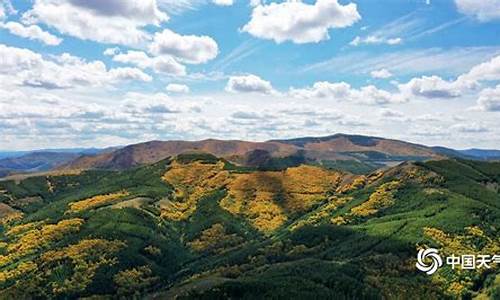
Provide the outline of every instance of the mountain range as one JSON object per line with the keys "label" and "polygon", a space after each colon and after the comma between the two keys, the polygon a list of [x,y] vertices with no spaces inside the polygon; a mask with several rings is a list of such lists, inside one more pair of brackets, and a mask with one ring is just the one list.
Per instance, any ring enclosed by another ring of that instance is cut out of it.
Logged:
{"label": "mountain range", "polygon": [[[319,164],[304,163],[275,170],[262,170],[233,163],[224,157],[217,157],[192,146],[216,150],[230,158],[236,153],[246,157],[247,152],[259,150],[251,143],[205,141],[200,143],[176,144],[175,151],[188,151],[148,164],[159,157],[143,149],[160,149],[157,142],[128,147],[95,157],[127,157],[126,164],[113,165],[118,160],[108,159],[101,167],[121,167],[117,169],[92,168],[69,174],[62,172],[0,182],[0,299],[369,299],[498,299],[500,295],[500,276],[498,264],[466,271],[445,263],[429,276],[416,268],[417,254],[422,249],[435,248],[442,257],[453,255],[496,255],[500,250],[500,162],[475,161],[434,155],[424,161],[407,161],[362,175],[332,169]],[[306,152],[319,149],[356,150],[376,149],[399,157],[416,153],[428,156],[428,148],[393,142],[340,137],[332,140],[296,140],[265,143],[266,151],[288,155],[297,148]]]}

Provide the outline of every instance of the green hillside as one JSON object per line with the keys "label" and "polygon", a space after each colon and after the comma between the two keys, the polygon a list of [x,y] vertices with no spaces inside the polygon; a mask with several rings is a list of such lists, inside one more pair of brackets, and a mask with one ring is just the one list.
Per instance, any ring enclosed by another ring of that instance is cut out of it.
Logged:
{"label": "green hillside", "polygon": [[[500,163],[451,160],[407,163],[368,175],[358,175],[337,171],[335,165],[315,166],[302,165],[277,172],[242,168],[208,154],[190,153],[150,165],[124,171],[86,171],[76,175],[34,177],[18,182],[0,180],[0,299],[56,298],[69,299],[96,296],[100,299],[127,298],[170,299],[424,299],[500,299],[499,267],[493,263],[491,269],[453,270],[447,264],[431,277],[415,269],[416,255],[420,248],[435,247],[445,254],[500,254]],[[352,166],[356,171],[366,166]]]}

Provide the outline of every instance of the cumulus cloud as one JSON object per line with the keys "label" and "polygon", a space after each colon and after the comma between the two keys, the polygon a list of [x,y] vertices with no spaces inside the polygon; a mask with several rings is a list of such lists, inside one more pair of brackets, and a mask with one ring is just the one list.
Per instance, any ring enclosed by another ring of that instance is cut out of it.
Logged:
{"label": "cumulus cloud", "polygon": [[186,85],[182,84],[177,84],[171,83],[166,86],[166,91],[174,93],[188,93],[190,92],[190,88]]}
{"label": "cumulus cloud", "polygon": [[196,64],[205,63],[218,55],[218,45],[210,36],[180,35],[168,29],[166,29],[161,32],[155,34],[153,41],[149,47],[150,52],[155,55],[165,55],[172,56],[186,63]]}
{"label": "cumulus cloud", "polygon": [[16,11],[12,5],[11,1],[9,0],[2,0],[4,1],[0,1],[0,21],[4,19],[10,14],[16,13]]}
{"label": "cumulus cloud", "polygon": [[88,9],[99,15],[110,17],[121,17],[135,19],[146,23],[152,21],[155,25],[168,20],[168,16],[163,12],[158,9],[156,0],[143,0],[139,1],[127,0],[109,0],[105,1],[97,0],[69,0],[70,3],[78,7]]}
{"label": "cumulus cloud", "polygon": [[328,30],[332,28],[340,28],[349,27],[361,19],[356,4],[352,3],[345,5],[339,4],[337,0],[318,0],[312,5],[298,1],[288,0],[281,3],[271,3],[267,5],[260,3],[254,7],[252,13],[250,21],[241,30],[259,38],[273,40],[277,43],[288,41],[300,44],[307,43],[316,43],[330,38]]}
{"label": "cumulus cloud", "polygon": [[275,92],[270,82],[262,79],[255,75],[251,74],[244,76],[231,76],[228,81],[225,89],[229,92],[236,93],[252,93],[271,94],[275,93]]}
{"label": "cumulus cloud", "polygon": [[496,88],[489,88],[485,89],[480,93],[478,101],[478,107],[480,110],[487,111],[493,111],[497,112],[500,111],[500,85],[497,85]]}
{"label": "cumulus cloud", "polygon": [[252,120],[257,120],[265,118],[261,115],[255,112],[242,111],[238,111],[231,114],[231,116],[233,119]]}
{"label": "cumulus cloud", "polygon": [[456,124],[451,126],[451,129],[458,132],[463,133],[477,133],[488,132],[489,130],[485,125],[478,123],[474,122],[470,122],[468,123]]}
{"label": "cumulus cloud", "polygon": [[499,55],[486,62],[480,64],[473,67],[470,71],[463,75],[458,78],[459,81],[465,82],[482,81],[484,80],[489,81],[493,81],[500,80],[500,55]]}
{"label": "cumulus cloud", "polygon": [[234,1],[232,0],[212,0],[213,3],[220,6],[230,6],[234,4]]}
{"label": "cumulus cloud", "polygon": [[39,54],[27,49],[12,47],[0,44],[0,75],[6,75],[5,80],[13,81],[14,84],[48,89],[62,89],[86,86],[102,86],[125,80],[152,81],[151,77],[140,70],[135,68],[116,68],[108,70],[103,62],[99,61],[88,62],[82,59],[66,53],[46,59]]}
{"label": "cumulus cloud", "polygon": [[325,82],[317,82],[311,87],[300,89],[290,89],[289,94],[293,97],[305,99],[316,98],[328,98],[337,101],[348,101],[369,104],[378,104],[380,105],[392,103],[401,103],[407,100],[398,93],[393,93],[379,89],[372,85],[366,86],[359,89],[352,88],[350,85],[344,82],[337,83]]}
{"label": "cumulus cloud", "polygon": [[470,71],[458,76],[456,80],[449,81],[445,80],[438,76],[423,76],[420,78],[413,78],[407,83],[398,85],[400,90],[407,95],[412,96],[416,96],[428,98],[454,98],[476,89],[480,86],[482,81],[495,81],[500,80],[500,56],[497,56],[488,61],[477,65],[471,68]]}
{"label": "cumulus cloud", "polygon": [[48,45],[54,46],[59,45],[62,41],[62,39],[50,33],[43,30],[37,25],[25,26],[22,24],[15,22],[8,22],[4,24],[0,24],[0,28],[6,28],[10,33],[21,37],[40,41]]}
{"label": "cumulus cloud", "polygon": [[168,16],[159,10],[156,0],[146,0],[142,1],[130,0],[112,0],[108,1],[90,0],[35,0],[32,9],[23,14],[23,23],[28,24],[43,23],[58,30],[59,32],[85,40],[91,40],[107,44],[140,45],[151,39],[150,34],[142,28],[148,25],[157,25],[168,20]]}
{"label": "cumulus cloud", "polygon": [[313,98],[331,98],[339,100],[345,100],[350,97],[351,90],[351,86],[344,82],[336,83],[332,83],[323,81],[314,83],[312,87],[308,88],[300,89],[291,88],[289,94],[294,97],[306,99]]}
{"label": "cumulus cloud", "polygon": [[161,56],[151,57],[144,52],[140,51],[135,51],[131,50],[127,52],[115,54],[112,59],[114,61],[123,63],[128,64],[132,64],[137,66],[142,69],[146,69],[149,68],[153,70],[157,73],[163,73],[171,75],[177,75],[182,76],[186,74],[186,70],[185,66],[176,61],[173,57],[169,56]]}
{"label": "cumulus cloud", "polygon": [[482,1],[474,0],[455,0],[458,11],[466,15],[471,16],[482,22],[485,22],[500,19],[500,0],[480,0]]}
{"label": "cumulus cloud", "polygon": [[109,74],[113,81],[114,80],[133,80],[149,82],[152,81],[152,77],[149,75],[136,68],[132,68],[126,67],[128,68],[117,68],[109,70]]}
{"label": "cumulus cloud", "polygon": [[120,53],[120,49],[117,47],[112,47],[114,48],[109,48],[105,49],[105,52],[104,50],[103,55],[108,56],[112,56],[116,55]]}
{"label": "cumulus cloud", "polygon": [[413,78],[407,83],[399,85],[400,90],[405,92],[409,95],[411,95],[428,98],[453,98],[457,97],[461,95],[461,88],[457,82],[447,81],[438,76],[423,76],[420,78]]}
{"label": "cumulus cloud", "polygon": [[389,78],[393,76],[391,72],[386,69],[381,69],[379,70],[375,70],[371,72],[370,73],[371,77],[377,79],[385,79]]}
{"label": "cumulus cloud", "polygon": [[407,119],[406,116],[402,113],[401,112],[389,109],[382,109],[380,112],[380,116],[384,119],[402,120],[406,120]]}

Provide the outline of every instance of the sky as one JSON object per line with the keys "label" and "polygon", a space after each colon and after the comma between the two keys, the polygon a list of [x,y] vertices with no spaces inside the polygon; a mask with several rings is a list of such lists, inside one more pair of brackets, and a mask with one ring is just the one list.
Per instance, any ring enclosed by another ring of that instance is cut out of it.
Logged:
{"label": "sky", "polygon": [[371,135],[397,139],[433,146],[438,145],[460,149],[471,148],[500,149],[500,0],[295,0],[279,1],[233,0],[0,0],[0,150],[21,150],[81,147],[106,147],[155,140],[197,140],[211,138],[262,141],[270,139],[328,135],[338,133]]}

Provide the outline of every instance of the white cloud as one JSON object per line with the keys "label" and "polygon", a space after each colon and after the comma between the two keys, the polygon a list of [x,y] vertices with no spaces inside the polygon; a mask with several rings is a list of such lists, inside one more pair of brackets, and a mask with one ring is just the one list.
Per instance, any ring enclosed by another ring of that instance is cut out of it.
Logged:
{"label": "white cloud", "polygon": [[444,80],[440,77],[436,76],[423,76],[420,78],[413,78],[407,83],[398,85],[400,90],[407,93],[407,95],[413,95],[418,97],[433,98],[454,98],[460,96],[463,88],[456,82],[448,81]]}
{"label": "white cloud", "polygon": [[115,80],[133,80],[149,82],[152,81],[152,77],[149,75],[136,68],[132,68],[126,67],[128,68],[117,68],[109,70],[109,74],[112,79]]}
{"label": "white cloud", "polygon": [[482,81],[495,81],[500,80],[500,56],[497,56],[486,62],[477,65],[473,67],[467,72],[457,77],[456,80],[449,81],[445,80],[438,76],[423,76],[419,78],[414,78],[404,84],[399,84],[398,86],[401,91],[408,96],[414,96],[428,98],[455,98],[461,96],[466,92],[470,92],[479,87]]}
{"label": "white cloud", "polygon": [[212,0],[213,3],[220,6],[230,6],[234,4],[234,1],[232,0]]}
{"label": "white cloud", "polygon": [[[147,24],[152,21],[152,24],[159,25],[160,23],[168,20],[168,16],[163,12],[161,12],[158,8],[156,0],[143,0],[139,1],[129,0],[109,0],[105,1],[93,0],[68,0],[63,2],[68,2],[74,6],[90,10],[99,15],[110,17],[121,17],[133,19]],[[62,2],[52,0],[51,2]]]}
{"label": "white cloud", "polygon": [[458,11],[466,15],[471,16],[477,19],[482,22],[485,22],[493,20],[500,19],[500,0],[455,0],[456,6],[457,4]]}
{"label": "white cloud", "polygon": [[310,72],[312,71],[320,73],[329,72],[334,72],[338,74],[363,74],[370,73],[371,71],[385,68],[401,75],[411,75],[425,73],[434,73],[438,72],[450,76],[468,72],[473,67],[493,57],[500,55],[500,47],[459,47],[449,49],[433,48],[398,51],[374,54],[370,52],[356,52],[344,55],[338,55],[330,59],[307,66],[301,67],[301,72]]}
{"label": "white cloud", "polygon": [[161,32],[154,35],[154,39],[149,48],[150,52],[155,55],[167,55],[172,56],[186,63],[196,64],[205,63],[218,55],[218,44],[210,37],[206,36],[184,35],[180,35],[170,30],[166,29]]}
{"label": "white cloud", "polygon": [[177,84],[171,83],[166,86],[166,91],[174,93],[188,93],[190,92],[190,88],[186,85],[182,84]]}
{"label": "white cloud", "polygon": [[451,128],[453,130],[462,133],[479,133],[488,132],[489,130],[487,127],[482,124],[475,122],[471,122],[467,123],[464,123],[452,125]]}
{"label": "white cloud", "polygon": [[393,76],[391,72],[386,69],[382,69],[378,70],[375,70],[370,73],[371,77],[377,79],[385,79],[389,78]]}
{"label": "white cloud", "polygon": [[406,114],[401,113],[401,112],[389,109],[382,109],[380,112],[380,116],[384,119],[400,120],[403,121],[409,119],[404,115]]}
{"label": "white cloud", "polygon": [[277,43],[281,43],[287,41],[291,41],[295,43],[316,43],[330,38],[328,31],[332,28],[340,28],[349,27],[362,18],[357,10],[356,4],[352,3],[345,5],[339,4],[337,0],[317,0],[315,4],[311,5],[298,1],[289,0],[281,3],[271,3],[267,5],[260,3],[253,8],[251,19],[241,30],[259,38],[273,40]]}
{"label": "white cloud", "polygon": [[492,81],[500,80],[500,55],[495,57],[494,57],[488,61],[475,66],[468,72],[464,75],[460,76],[458,80],[467,81],[479,81],[483,80]]}
{"label": "white cloud", "polygon": [[49,89],[62,89],[79,87],[84,86],[103,86],[125,80],[152,81],[151,77],[140,70],[135,68],[116,68],[108,70],[103,62],[99,61],[88,62],[82,59],[66,53],[59,56],[53,56],[49,59],[45,59],[39,54],[27,49],[11,47],[0,44],[0,76],[6,75],[2,80],[17,85]]}
{"label": "white cloud", "polygon": [[300,89],[290,89],[289,93],[292,97],[305,99],[316,98],[327,98],[336,101],[343,101],[378,105],[382,105],[392,103],[401,103],[407,100],[398,93],[393,93],[383,90],[381,90],[372,85],[366,86],[359,89],[352,88],[350,85],[344,82],[337,83],[325,82],[316,82],[312,87]]}
{"label": "white cloud", "polygon": [[396,45],[400,44],[404,41],[400,38],[391,38],[387,39],[380,37],[372,35],[363,38],[359,36],[356,36],[349,44],[352,46],[358,46],[362,44],[379,44]]}
{"label": "white cloud", "polygon": [[156,0],[146,0],[142,1],[130,0],[91,1],[81,0],[35,0],[32,9],[23,14],[23,22],[27,24],[43,23],[56,29],[61,33],[69,35],[85,40],[91,40],[108,44],[120,44],[137,46],[143,44],[151,38],[149,33],[141,28],[147,25],[158,25],[163,22],[168,20],[168,16],[159,10],[157,6]]}
{"label": "white cloud", "polygon": [[497,85],[496,88],[489,88],[485,89],[480,93],[478,101],[478,107],[480,110],[487,111],[493,111],[497,112],[500,111],[500,85]]}
{"label": "white cloud", "polygon": [[171,14],[176,15],[180,15],[188,11],[193,11],[198,9],[202,6],[206,4],[207,0],[158,0],[158,5],[159,3],[160,8]]}
{"label": "white cloud", "polygon": [[251,74],[244,76],[231,76],[228,81],[225,89],[229,92],[236,93],[252,93],[271,94],[275,93],[274,89],[269,81],[266,81],[255,75]]}
{"label": "white cloud", "polygon": [[54,46],[59,45],[62,41],[62,39],[43,30],[39,26],[35,25],[25,26],[22,24],[15,22],[9,22],[4,24],[0,24],[0,28],[4,28],[8,30],[12,34],[22,37],[40,41],[48,45]]}
{"label": "white cloud", "polygon": [[173,75],[179,75],[181,76],[186,74],[186,70],[185,66],[179,63],[173,58],[170,56],[164,56],[150,57],[145,53],[141,51],[135,51],[131,50],[125,53],[119,53],[113,56],[113,61],[129,64],[135,65],[142,69],[146,69],[149,68],[153,70],[157,73],[163,73]]}
{"label": "white cloud", "polygon": [[314,83],[312,87],[308,88],[301,89],[297,89],[291,88],[289,93],[293,97],[306,99],[313,98],[331,98],[339,100],[345,100],[350,97],[351,90],[351,86],[344,82],[336,83],[332,83],[323,81]]}
{"label": "white cloud", "polygon": [[6,18],[7,16],[8,15],[17,13],[17,12],[12,5],[11,1],[9,0],[3,0],[1,1],[0,2],[0,21]]}
{"label": "white cloud", "polygon": [[103,55],[108,56],[113,56],[118,54],[119,52],[120,54],[120,49],[117,47],[112,47],[114,48],[109,48],[105,49],[105,52],[104,50]]}

